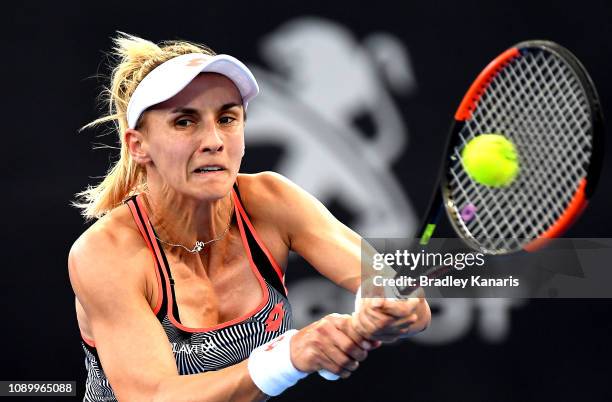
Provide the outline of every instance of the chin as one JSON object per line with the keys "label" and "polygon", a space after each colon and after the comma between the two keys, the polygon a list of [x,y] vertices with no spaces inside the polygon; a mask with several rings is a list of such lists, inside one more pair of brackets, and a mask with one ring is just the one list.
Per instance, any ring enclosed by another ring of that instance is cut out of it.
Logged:
{"label": "chin", "polygon": [[223,181],[213,182],[199,185],[191,189],[190,194],[192,196],[200,201],[212,201],[220,199],[225,197],[231,190],[233,186],[234,181],[227,181]]}

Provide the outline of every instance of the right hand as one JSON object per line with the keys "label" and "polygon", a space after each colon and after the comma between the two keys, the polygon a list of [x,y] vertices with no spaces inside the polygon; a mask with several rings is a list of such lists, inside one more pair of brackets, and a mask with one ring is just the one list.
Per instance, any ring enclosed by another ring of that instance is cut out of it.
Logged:
{"label": "right hand", "polygon": [[386,342],[394,342],[401,338],[413,335],[424,330],[429,324],[431,320],[431,311],[425,297],[423,289],[419,287],[409,298],[399,299],[387,299],[380,297],[362,299],[359,307],[353,315],[353,327],[356,332],[370,340],[376,340]]}
{"label": "right hand", "polygon": [[380,347],[380,342],[368,341],[356,332],[353,328],[350,315],[330,314],[302,329],[292,337],[290,346],[292,363],[299,371],[310,372],[325,370],[338,375],[343,378],[347,378],[359,367],[359,363],[367,358],[368,351]]}

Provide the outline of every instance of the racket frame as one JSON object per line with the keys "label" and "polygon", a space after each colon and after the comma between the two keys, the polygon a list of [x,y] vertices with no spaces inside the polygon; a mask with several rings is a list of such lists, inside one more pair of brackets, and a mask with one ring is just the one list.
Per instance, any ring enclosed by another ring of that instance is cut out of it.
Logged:
{"label": "racket frame", "polygon": [[[419,243],[425,246],[433,235],[444,210],[453,228],[466,244],[478,251],[484,251],[477,243],[462,235],[463,231],[459,226],[459,221],[452,216],[458,213],[449,195],[448,179],[447,175],[451,158],[451,153],[455,146],[459,133],[477,106],[478,101],[496,75],[510,62],[524,53],[535,49],[548,51],[561,58],[572,68],[585,92],[591,113],[591,121],[590,134],[592,138],[591,156],[586,175],[578,186],[573,198],[560,218],[547,231],[522,248],[526,251],[533,252],[546,244],[546,240],[562,235],[580,215],[593,195],[598,182],[603,161],[604,139],[604,118],[598,94],[592,80],[583,65],[573,53],[554,42],[542,40],[529,40],[517,44],[500,54],[483,69],[464,96],[456,112],[446,140],[444,157],[438,174],[437,187],[432,196],[426,216],[417,232]],[[518,250],[496,254],[507,254]]]}

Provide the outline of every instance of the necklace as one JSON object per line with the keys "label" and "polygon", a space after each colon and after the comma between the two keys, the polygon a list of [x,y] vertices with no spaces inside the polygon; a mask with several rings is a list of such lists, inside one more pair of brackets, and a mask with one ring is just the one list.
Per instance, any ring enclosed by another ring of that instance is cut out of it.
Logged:
{"label": "necklace", "polygon": [[210,240],[205,242],[199,241],[201,240],[196,240],[194,247],[191,249],[181,244],[176,244],[165,241],[161,239],[155,234],[156,239],[165,244],[169,246],[176,247],[180,247],[191,253],[198,253],[202,251],[209,244],[213,243],[222,239],[226,235],[230,228],[233,214],[232,212],[233,202],[230,196],[230,206],[228,224],[222,234],[216,238]]}

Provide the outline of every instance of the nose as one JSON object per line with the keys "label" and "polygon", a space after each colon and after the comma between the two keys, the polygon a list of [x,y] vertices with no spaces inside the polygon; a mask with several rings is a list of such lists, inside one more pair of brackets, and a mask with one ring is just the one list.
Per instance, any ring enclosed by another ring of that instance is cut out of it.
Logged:
{"label": "nose", "polygon": [[200,148],[201,152],[208,153],[214,153],[223,151],[224,147],[223,141],[217,128],[215,123],[211,124],[207,124],[205,129],[203,131]]}

